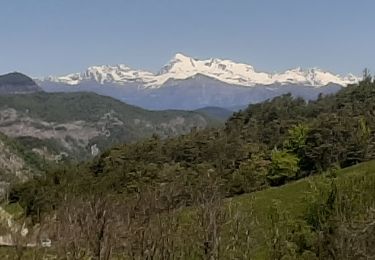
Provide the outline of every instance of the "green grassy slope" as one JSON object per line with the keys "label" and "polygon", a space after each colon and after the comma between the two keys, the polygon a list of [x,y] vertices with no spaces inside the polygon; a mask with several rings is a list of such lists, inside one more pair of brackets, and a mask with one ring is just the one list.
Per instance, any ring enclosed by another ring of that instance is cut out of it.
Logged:
{"label": "green grassy slope", "polygon": [[[302,216],[306,210],[306,197],[313,192],[314,186],[313,184],[322,180],[326,176],[320,175],[304,179],[276,188],[271,188],[251,194],[235,197],[229,200],[228,203],[233,203],[237,204],[239,211],[245,215],[249,214],[250,211],[254,213],[258,223],[256,230],[253,231],[256,237],[257,248],[254,255],[255,259],[265,259],[267,254],[267,248],[264,236],[264,229],[270,225],[269,213],[271,208],[274,203],[278,203],[284,210],[288,212],[288,216],[291,217],[290,221],[303,221]],[[339,185],[349,178],[355,176],[371,176],[375,175],[375,161],[369,161],[371,162],[362,163],[348,168],[342,169],[337,172],[337,180]]]}
{"label": "green grassy slope", "polygon": [[[233,226],[235,219],[229,209],[237,209],[236,214],[243,216],[239,224],[239,233],[242,228],[249,227],[249,222],[256,218],[256,223],[250,231],[252,237],[250,254],[248,258],[243,258],[242,254],[237,258],[227,258],[225,251],[219,259],[269,259],[267,243],[265,233],[267,228],[271,225],[269,215],[271,207],[276,203],[282,206],[283,210],[288,212],[289,222],[296,222],[305,221],[302,217],[306,209],[306,198],[314,189],[314,185],[328,176],[320,175],[310,177],[275,188],[271,188],[251,194],[234,197],[225,201],[227,214],[231,216],[228,222],[223,225],[220,233],[221,241],[225,242],[232,241],[235,236]],[[198,226],[191,226],[198,208],[184,208],[177,219],[180,223],[179,228],[174,235],[183,237],[190,236],[188,240],[184,240],[181,246],[181,239],[176,240],[176,248],[183,247],[188,251],[192,248],[195,241],[202,238],[196,237],[195,230],[200,230]],[[352,177],[375,176],[375,160],[337,171],[335,179],[339,185]],[[41,257],[47,253],[42,250],[36,249],[26,250],[25,255],[36,256]],[[6,249],[4,248],[0,250],[0,256],[14,256],[15,250],[11,248]],[[235,245],[239,246],[240,250],[246,251],[244,240]],[[5,210],[12,213],[12,207],[6,206]],[[56,253],[53,250],[47,254],[52,256]],[[197,258],[182,258],[185,259],[199,259]],[[221,246],[229,246],[226,243]]]}

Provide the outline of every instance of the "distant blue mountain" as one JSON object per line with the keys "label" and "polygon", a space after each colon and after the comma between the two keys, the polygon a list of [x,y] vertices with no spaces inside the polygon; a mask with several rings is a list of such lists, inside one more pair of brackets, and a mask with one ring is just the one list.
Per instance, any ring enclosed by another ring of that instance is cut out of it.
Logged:
{"label": "distant blue mountain", "polygon": [[197,76],[181,80],[168,80],[162,87],[156,88],[145,88],[139,83],[128,83],[120,85],[111,83],[107,83],[101,84],[95,81],[84,81],[76,85],[71,85],[47,81],[40,81],[39,84],[46,92],[74,92],[89,91],[112,97],[130,104],[153,110],[177,109],[190,110],[194,110],[206,107],[217,107],[233,109],[247,106],[248,104],[261,102],[283,94],[290,93],[294,96],[310,100],[316,99],[320,93],[325,95],[337,92],[342,86],[335,84],[329,84],[325,86],[315,87],[306,85],[286,84],[258,85],[250,87],[229,84],[203,75],[197,75]]}
{"label": "distant blue mountain", "polygon": [[29,77],[23,74],[16,72],[12,72],[14,73],[9,73],[4,75],[0,75],[0,95],[15,94],[19,94],[32,93],[41,91],[41,88]]}

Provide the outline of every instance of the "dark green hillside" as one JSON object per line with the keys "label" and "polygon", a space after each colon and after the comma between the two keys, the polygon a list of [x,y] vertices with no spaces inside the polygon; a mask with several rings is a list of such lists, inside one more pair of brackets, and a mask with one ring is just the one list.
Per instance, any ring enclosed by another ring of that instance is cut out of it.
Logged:
{"label": "dark green hillside", "polygon": [[128,120],[137,118],[150,120],[152,122],[159,122],[177,116],[196,116],[200,114],[194,112],[167,110],[162,112],[145,110],[141,108],[126,104],[122,102],[109,97],[101,96],[94,93],[84,92],[78,93],[39,93],[31,94],[26,96],[22,95],[16,95],[0,97],[0,104],[2,108],[6,107],[10,107],[20,111],[24,111],[28,110],[28,114],[33,117],[37,117],[44,120],[62,123],[77,120],[82,120],[90,122],[96,122],[105,114],[112,110],[117,112],[120,120]]}
{"label": "dark green hillside", "polygon": [[[288,94],[263,103],[249,106],[246,110],[234,114],[228,121],[224,129],[196,131],[175,138],[163,139],[156,137],[132,144],[118,145],[102,154],[85,170],[78,170],[82,173],[86,171],[94,183],[98,183],[102,192],[118,193],[139,191],[145,185],[160,185],[182,183],[189,186],[194,186],[206,179],[206,173],[210,171],[210,176],[220,179],[220,193],[226,197],[258,190],[271,186],[276,186],[308,176],[332,169],[346,167],[375,158],[375,141],[374,137],[375,123],[374,105],[375,101],[375,90],[374,83],[363,82],[358,86],[351,86],[333,96],[323,97],[317,101],[308,103],[301,99],[295,99]],[[181,194],[175,194],[178,198],[178,203],[190,203],[191,197]],[[95,113],[81,115],[92,119]],[[92,94],[82,94],[85,98],[89,98]],[[132,113],[137,113],[138,108],[133,108]],[[83,183],[87,187],[87,179]]]}
{"label": "dark green hillside", "polygon": [[[374,112],[375,92],[375,83],[369,78],[357,85],[348,87],[335,95],[320,98],[316,101],[309,102],[286,95],[255,105],[233,115],[222,129],[194,131],[178,137],[163,139],[156,136],[136,143],[117,145],[85,164],[77,165],[66,164],[46,171],[45,175],[13,187],[9,197],[11,204],[21,205],[27,218],[34,224],[48,220],[52,213],[61,217],[48,232],[62,248],[74,233],[76,245],[94,258],[110,249],[112,254],[127,259],[137,258],[174,259],[251,259],[255,257],[259,259],[367,259],[357,255],[374,255],[371,246],[375,241],[372,235],[373,225],[374,188],[373,163],[364,163],[375,159],[375,116]],[[99,233],[113,242],[100,244],[101,250],[85,242],[89,239],[95,241]],[[55,232],[56,228],[75,227],[65,234]],[[88,212],[100,212],[97,219],[92,219]],[[103,235],[103,229],[97,227],[98,222],[109,231]],[[340,178],[348,171],[352,171],[348,178]],[[352,170],[340,169],[352,166]],[[87,234],[86,229],[95,231]],[[73,253],[77,247],[71,247]],[[105,212],[111,212],[109,217]]]}
{"label": "dark green hillside", "polygon": [[[149,244],[158,248],[155,254],[157,259],[166,259],[159,255],[165,250],[173,249],[176,254],[183,255],[182,259],[198,259],[205,255],[206,236],[212,236],[212,232],[216,232],[218,246],[213,253],[220,256],[214,259],[320,259],[335,259],[332,254],[338,255],[342,259],[355,259],[358,254],[372,252],[374,239],[372,231],[374,218],[372,210],[375,205],[375,161],[370,161],[329,174],[314,176],[282,186],[235,197],[219,202],[215,196],[215,189],[209,183],[210,190],[200,193],[200,206],[174,211],[165,210],[162,214],[158,212],[158,198],[151,198],[144,195],[137,198],[139,204],[130,205],[131,212],[117,205],[116,214],[133,212],[140,221],[139,223],[131,219],[126,225],[130,228],[145,230]],[[140,256],[143,250],[147,251],[148,245],[142,245],[142,234],[135,234],[114,240],[112,254],[124,259],[132,259],[129,254]],[[47,255],[44,250],[30,250],[24,254],[30,257]],[[8,256],[17,254],[15,249],[0,249],[0,255]],[[75,204],[63,209],[73,215],[74,210],[82,213],[84,209],[80,209]],[[218,225],[212,230],[204,215],[212,214],[211,220]],[[165,232],[162,242],[172,240],[173,243],[160,244],[160,232]],[[25,186],[29,192],[36,192],[39,186]],[[66,236],[60,235],[60,242],[54,245],[64,246]],[[126,230],[116,227],[112,234],[119,235]],[[90,253],[91,247],[81,241],[83,249]],[[124,248],[115,245],[124,241],[131,244]],[[17,206],[11,205],[6,207],[10,211]],[[67,217],[60,212],[60,218]],[[170,194],[164,189],[163,195]],[[159,192],[150,194],[160,196]],[[53,254],[60,255],[55,250]],[[150,221],[151,216],[156,219]],[[124,227],[124,222],[119,226]]]}
{"label": "dark green hillside", "polygon": [[40,174],[45,167],[45,163],[41,157],[34,153],[26,147],[16,140],[10,138],[0,133],[0,181],[9,183],[16,182],[20,180],[25,179],[35,174]]}
{"label": "dark green hillside", "polygon": [[206,115],[217,119],[223,121],[225,121],[231,117],[233,113],[233,111],[224,108],[216,107],[206,107],[199,109],[195,110],[195,111]]}
{"label": "dark green hillside", "polygon": [[[196,112],[178,111],[150,111],[122,103],[114,99],[91,93],[45,93],[41,92],[27,95],[14,95],[0,96],[0,131],[17,138],[31,149],[33,144],[41,151],[45,146],[51,155],[58,155],[60,150],[74,159],[81,160],[90,156],[92,146],[96,146],[101,151],[115,144],[131,142],[147,137],[151,137],[154,133],[162,138],[188,133],[194,128],[201,129],[220,125],[219,121],[208,116]],[[23,128],[23,132],[18,131]]]}
{"label": "dark green hillside", "polygon": [[25,75],[20,73],[15,72],[13,73],[6,74],[4,75],[0,75],[0,86],[11,85],[20,86],[24,86],[35,85],[35,82],[29,77]]}
{"label": "dark green hillside", "polygon": [[29,77],[23,74],[16,72],[7,74],[3,75],[0,75],[0,94],[2,95],[6,94],[29,93],[37,92],[41,91],[41,88]]}

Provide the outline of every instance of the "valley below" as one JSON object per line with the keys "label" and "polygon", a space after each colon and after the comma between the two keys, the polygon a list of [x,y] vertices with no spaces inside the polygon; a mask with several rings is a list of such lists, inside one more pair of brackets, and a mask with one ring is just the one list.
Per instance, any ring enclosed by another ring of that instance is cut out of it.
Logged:
{"label": "valley below", "polygon": [[154,134],[164,138],[189,133],[193,128],[202,129],[221,125],[221,120],[212,118],[205,114],[196,112],[176,111],[166,111],[154,112],[131,106],[115,100],[94,94],[78,92],[80,93],[42,93],[26,95],[0,96],[0,132],[16,139],[41,155],[51,158],[55,156],[64,156],[81,160],[95,156],[101,151],[108,149],[111,145],[124,142],[134,142],[142,138],[150,137]]}
{"label": "valley below", "polygon": [[0,2],[0,260],[375,260],[375,62],[374,58],[375,34],[370,31],[375,22],[375,1],[332,1],[192,0],[164,1],[148,0],[38,1],[19,0]]}

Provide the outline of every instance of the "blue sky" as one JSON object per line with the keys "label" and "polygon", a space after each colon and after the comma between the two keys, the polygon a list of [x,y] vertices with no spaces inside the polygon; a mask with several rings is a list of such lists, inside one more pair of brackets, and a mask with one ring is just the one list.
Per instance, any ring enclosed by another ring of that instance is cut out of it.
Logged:
{"label": "blue sky", "polygon": [[199,58],[220,57],[251,64],[258,70],[279,71],[294,67],[320,67],[341,74],[351,72],[358,74],[366,67],[375,72],[375,0],[253,0],[76,0],[6,0],[0,2],[0,74],[12,71],[20,71],[33,76],[57,75],[80,71],[91,65],[123,63],[135,68],[141,68],[156,71],[163,65],[178,51]]}

